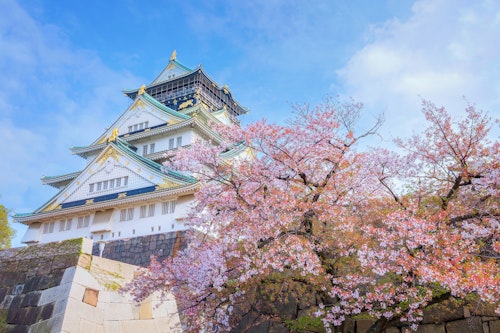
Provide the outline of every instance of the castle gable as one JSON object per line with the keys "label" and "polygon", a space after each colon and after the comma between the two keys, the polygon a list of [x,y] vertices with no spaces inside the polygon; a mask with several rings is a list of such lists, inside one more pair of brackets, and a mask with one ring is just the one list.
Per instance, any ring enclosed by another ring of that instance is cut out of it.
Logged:
{"label": "castle gable", "polygon": [[51,200],[38,211],[41,212],[83,205],[88,205],[93,203],[138,193],[146,189],[153,191],[158,187],[162,188],[166,186],[173,187],[184,185],[188,182],[175,178],[176,174],[163,173],[160,165],[153,162],[147,161],[120,142],[113,142],[108,145],[79,175]]}
{"label": "castle gable", "polygon": [[138,95],[132,104],[127,109],[92,145],[105,143],[108,139],[114,133],[120,137],[143,131],[147,131],[157,127],[171,125],[189,119],[189,117],[176,112],[154,102],[150,96],[145,95]]}

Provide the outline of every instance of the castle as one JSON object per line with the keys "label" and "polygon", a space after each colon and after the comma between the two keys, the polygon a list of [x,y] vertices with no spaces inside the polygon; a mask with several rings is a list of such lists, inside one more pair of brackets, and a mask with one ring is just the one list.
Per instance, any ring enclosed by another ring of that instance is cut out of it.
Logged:
{"label": "castle", "polygon": [[[55,187],[60,191],[32,213],[14,215],[14,221],[29,226],[21,242],[29,245],[46,243],[78,238],[89,238],[100,244],[99,253],[103,254],[105,245],[122,240],[144,237],[139,243],[156,243],[171,239],[163,246],[153,246],[151,254],[167,254],[178,240],[179,234],[186,229],[184,223],[198,185],[196,178],[165,167],[161,164],[178,148],[188,146],[196,140],[209,140],[215,144],[221,144],[221,139],[209,124],[218,123],[239,125],[238,116],[248,112],[233,97],[227,86],[220,86],[207,75],[201,66],[191,69],[178,62],[174,50],[166,67],[149,85],[124,92],[133,102],[104,133],[88,146],[72,147],[71,152],[89,161],[82,170],[67,174],[42,178],[43,184]],[[123,253],[110,258],[146,266],[148,259],[126,259]],[[242,148],[235,147],[234,151],[227,152],[227,156],[235,156]],[[122,246],[115,252],[123,252]]]}

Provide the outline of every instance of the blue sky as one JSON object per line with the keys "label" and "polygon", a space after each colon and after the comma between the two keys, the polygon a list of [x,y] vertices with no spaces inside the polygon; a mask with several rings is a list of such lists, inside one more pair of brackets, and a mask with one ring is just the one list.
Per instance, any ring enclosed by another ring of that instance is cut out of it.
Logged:
{"label": "blue sky", "polygon": [[[245,1],[147,1],[122,0],[100,1],[0,0],[0,139],[3,155],[0,164],[0,203],[17,213],[32,212],[57,192],[54,188],[41,185],[40,178],[80,170],[86,162],[70,153],[69,147],[89,144],[124,111],[130,102],[120,91],[150,83],[166,65],[172,50],[177,49],[177,60],[191,68],[201,64],[209,75],[220,84],[227,84],[238,101],[252,110],[243,120],[243,124],[263,118],[278,122],[290,117],[290,105],[296,103],[318,103],[328,96],[352,97],[365,104],[364,118],[368,123],[376,114],[385,113],[386,122],[381,130],[383,140],[408,134],[422,127],[423,118],[420,112],[420,97],[429,99],[460,116],[466,104],[463,98],[489,112],[495,118],[500,118],[500,3],[495,0],[389,0],[381,1],[361,0],[289,1],[267,0]],[[16,226],[18,233],[13,245],[18,247],[24,228]],[[493,139],[498,140],[497,127]]]}

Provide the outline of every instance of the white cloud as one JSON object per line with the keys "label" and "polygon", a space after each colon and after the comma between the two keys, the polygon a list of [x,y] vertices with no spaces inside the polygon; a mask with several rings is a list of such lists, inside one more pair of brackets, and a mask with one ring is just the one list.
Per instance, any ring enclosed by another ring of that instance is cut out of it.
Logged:
{"label": "white cloud", "polygon": [[457,114],[461,113],[466,105],[462,97],[488,111],[495,117],[500,117],[500,35],[500,4],[496,1],[417,0],[412,8],[412,16],[406,21],[391,20],[380,26],[373,27],[370,33],[371,42],[352,56],[347,65],[337,72],[343,81],[347,94],[365,103],[370,110],[380,110],[386,114],[385,134],[406,135],[415,127],[419,127],[423,118],[419,112],[420,98],[429,99]]}
{"label": "white cloud", "polygon": [[[2,1],[3,10],[10,15],[4,15],[0,21],[0,71],[2,75],[0,82],[0,139],[3,157],[0,163],[0,203],[17,213],[29,212],[39,207],[54,194],[56,190],[40,185],[40,178],[44,175],[50,176],[75,171],[83,167],[86,161],[76,157],[71,157],[69,146],[89,144],[109,126],[119,113],[123,111],[129,102],[119,91],[125,87],[129,88],[143,81],[127,72],[116,72],[107,67],[95,53],[71,45],[65,36],[64,32],[53,26],[44,24],[33,19],[23,8],[14,1]],[[20,231],[13,245],[19,245],[19,239],[24,234]]]}

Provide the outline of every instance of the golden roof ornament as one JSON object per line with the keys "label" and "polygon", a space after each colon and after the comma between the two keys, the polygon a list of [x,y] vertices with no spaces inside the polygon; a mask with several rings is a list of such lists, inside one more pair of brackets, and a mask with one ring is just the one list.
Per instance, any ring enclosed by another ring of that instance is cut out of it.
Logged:
{"label": "golden roof ornament", "polygon": [[140,88],[138,92],[138,95],[140,95],[144,94],[146,89],[146,85],[144,83]]}
{"label": "golden roof ornament", "polygon": [[173,51],[170,57],[170,61],[175,61],[176,59],[176,50],[173,50]]}
{"label": "golden roof ornament", "polygon": [[108,140],[108,142],[112,142],[115,141],[118,136],[119,129],[118,128],[114,128]]}

